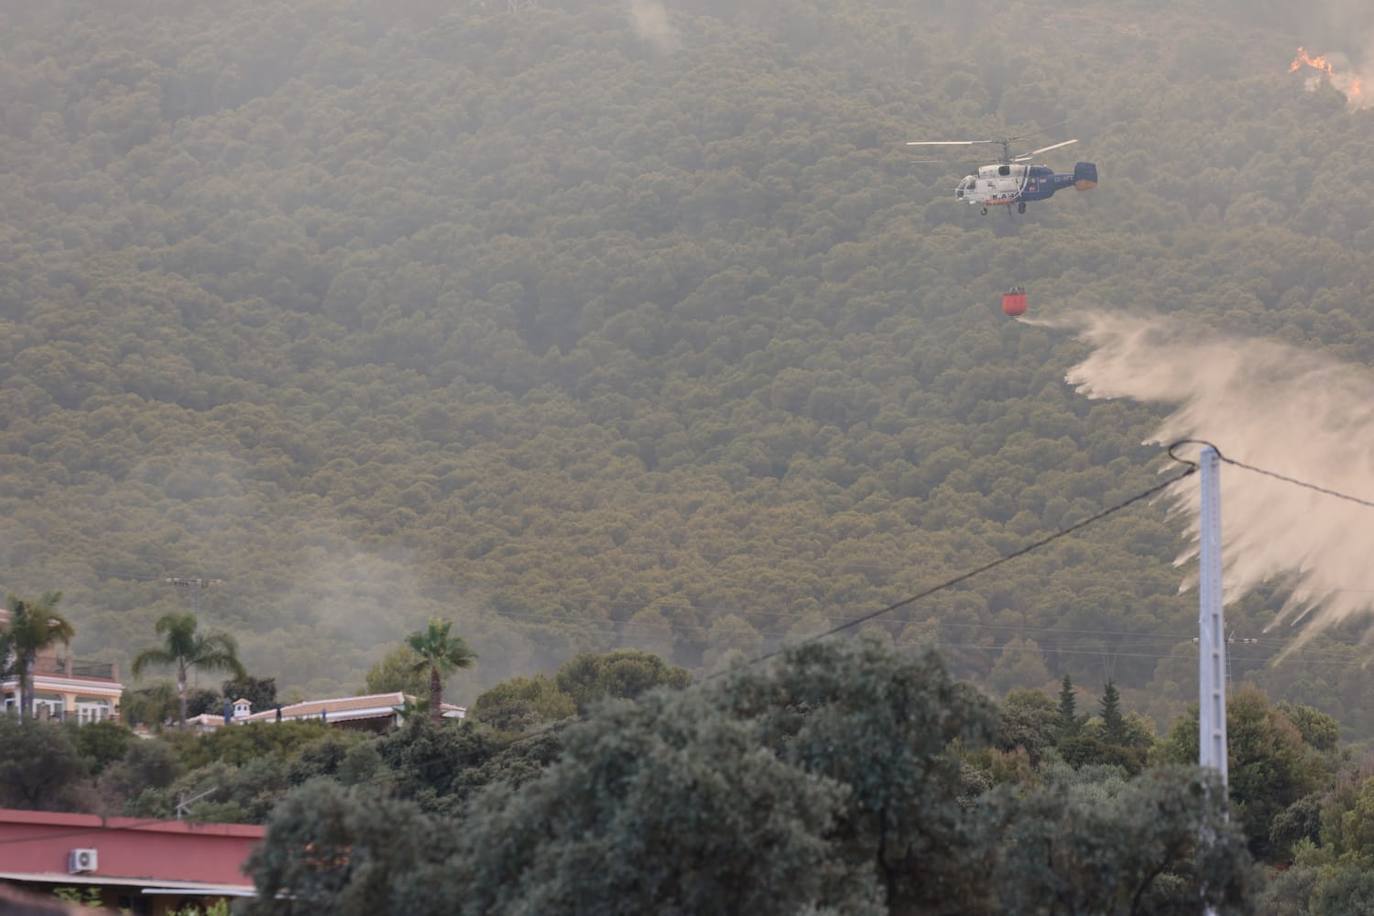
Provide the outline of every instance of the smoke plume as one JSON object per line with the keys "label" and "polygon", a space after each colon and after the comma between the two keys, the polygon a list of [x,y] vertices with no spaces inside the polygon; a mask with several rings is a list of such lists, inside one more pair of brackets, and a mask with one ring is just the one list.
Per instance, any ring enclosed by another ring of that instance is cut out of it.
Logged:
{"label": "smoke plume", "polygon": [[[1130,317],[1097,313],[1068,320],[1095,351],[1068,374],[1068,381],[1089,398],[1125,398],[1174,406],[1152,438],[1163,445],[1186,437],[1214,442],[1224,456],[1362,498],[1374,498],[1374,374],[1365,369],[1278,342],[1206,334],[1183,322],[1162,317]],[[1291,599],[1275,623],[1304,624],[1296,646],[1329,625],[1369,613],[1374,593],[1374,510],[1229,465],[1223,465],[1222,492],[1226,596],[1231,601],[1269,579],[1292,585]],[[1197,536],[1196,480],[1192,479],[1169,492],[1175,506],[1188,516],[1194,544]]]}
{"label": "smoke plume", "polygon": [[669,20],[668,12],[661,0],[630,0],[629,10],[632,24],[637,35],[654,46],[661,53],[671,53],[679,48],[679,36]]}

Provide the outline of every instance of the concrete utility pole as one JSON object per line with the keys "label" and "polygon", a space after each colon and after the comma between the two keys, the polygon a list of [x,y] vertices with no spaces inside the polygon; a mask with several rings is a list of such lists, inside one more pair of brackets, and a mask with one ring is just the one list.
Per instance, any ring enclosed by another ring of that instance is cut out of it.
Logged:
{"label": "concrete utility pole", "polygon": [[[1220,488],[1220,455],[1214,447],[1206,446],[1200,454],[1201,483],[1200,544],[1199,685],[1199,763],[1201,767],[1214,769],[1219,773],[1223,787],[1227,784],[1226,687],[1228,673],[1223,596]],[[1204,916],[1216,916],[1216,910],[1204,906]],[[1204,833],[1204,843],[1211,839]]]}
{"label": "concrete utility pole", "polygon": [[1212,446],[1206,446],[1201,453],[1200,574],[1199,658],[1199,763],[1201,767],[1215,769],[1220,775],[1223,785],[1227,782],[1226,685],[1227,671],[1222,572],[1220,485],[1220,456]]}

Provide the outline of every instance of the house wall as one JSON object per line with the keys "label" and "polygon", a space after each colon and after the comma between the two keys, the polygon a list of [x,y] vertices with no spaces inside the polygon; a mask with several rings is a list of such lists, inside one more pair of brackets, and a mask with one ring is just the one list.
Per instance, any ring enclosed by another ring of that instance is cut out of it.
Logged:
{"label": "house wall", "polygon": [[[59,673],[39,672],[34,677],[35,712],[41,714],[43,706],[49,715],[72,719],[83,723],[116,717],[123,690],[122,684],[112,679],[82,677]],[[0,706],[7,710],[17,709],[19,700],[19,686],[17,678],[0,681]]]}
{"label": "house wall", "polygon": [[94,815],[23,811],[0,809],[0,872],[40,875],[66,875],[70,849],[96,848],[99,869],[83,877],[137,878],[153,886],[161,881],[187,881],[226,886],[250,887],[252,882],[241,870],[249,855],[265,834],[265,827],[252,825],[202,824],[178,821],[149,821],[130,818],[102,818]]}

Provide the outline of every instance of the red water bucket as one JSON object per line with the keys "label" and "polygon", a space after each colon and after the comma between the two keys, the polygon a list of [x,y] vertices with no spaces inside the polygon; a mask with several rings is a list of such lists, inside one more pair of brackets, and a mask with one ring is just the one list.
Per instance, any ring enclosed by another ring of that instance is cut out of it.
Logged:
{"label": "red water bucket", "polygon": [[1017,317],[1023,315],[1027,308],[1027,295],[1024,288],[1014,287],[1002,295],[1002,310],[1008,317]]}

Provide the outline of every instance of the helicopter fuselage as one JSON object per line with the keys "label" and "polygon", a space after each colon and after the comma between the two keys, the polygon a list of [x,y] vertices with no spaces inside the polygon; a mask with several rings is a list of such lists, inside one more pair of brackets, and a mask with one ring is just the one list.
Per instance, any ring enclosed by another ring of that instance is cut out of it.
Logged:
{"label": "helicopter fuselage", "polygon": [[1018,209],[1024,210],[1024,203],[1049,199],[1058,191],[1071,187],[1086,191],[1097,185],[1096,166],[1090,163],[1078,163],[1073,173],[1056,173],[1048,166],[1013,164],[997,164],[980,167],[977,174],[966,176],[955,189],[956,198],[974,206],[986,207],[1019,204]]}

